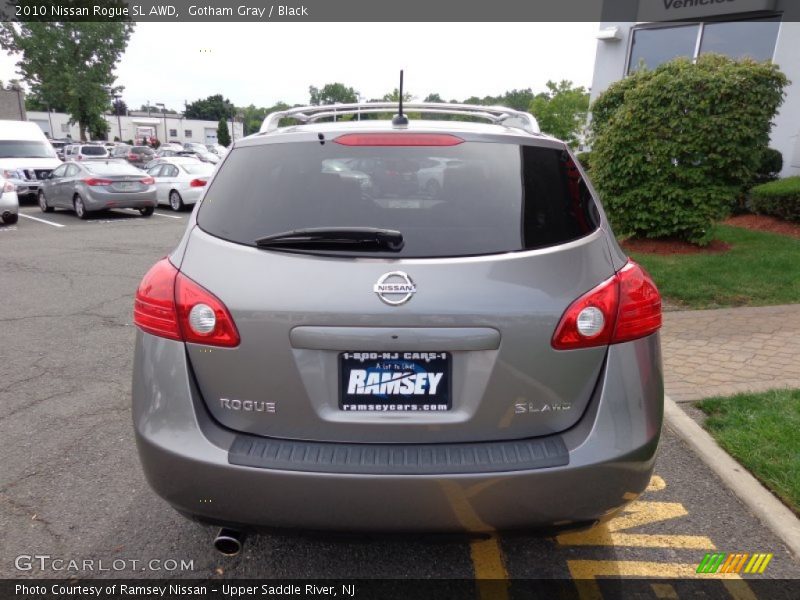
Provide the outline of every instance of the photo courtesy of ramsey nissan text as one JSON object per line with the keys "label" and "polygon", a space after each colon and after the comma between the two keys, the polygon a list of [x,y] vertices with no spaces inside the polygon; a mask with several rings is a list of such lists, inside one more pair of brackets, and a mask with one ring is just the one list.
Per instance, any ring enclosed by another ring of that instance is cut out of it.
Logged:
{"label": "photo courtesy of ramsey nissan text", "polygon": [[631,599],[692,597],[777,600],[795,598],[800,582],[800,188],[800,6],[789,0],[565,0],[559,3],[312,0],[298,4],[68,0],[48,4],[8,0],[0,5],[0,428],[5,453],[0,470],[0,597],[12,599],[123,598]]}

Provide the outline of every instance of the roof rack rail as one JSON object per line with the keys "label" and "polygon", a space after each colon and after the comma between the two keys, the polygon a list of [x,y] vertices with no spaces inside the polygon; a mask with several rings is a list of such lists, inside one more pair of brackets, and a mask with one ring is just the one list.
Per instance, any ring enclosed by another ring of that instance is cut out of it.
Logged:
{"label": "roof rack rail", "polygon": [[[403,103],[405,111],[468,116],[485,119],[493,123],[520,129],[532,134],[540,134],[540,129],[535,117],[529,113],[502,106],[484,106],[478,105],[428,102],[429,103]],[[397,102],[371,102],[365,103],[339,104],[297,107],[271,113],[264,119],[259,134],[269,133],[278,129],[281,119],[292,118],[304,124],[313,122],[323,118],[337,117],[342,115],[383,113],[397,110]]]}

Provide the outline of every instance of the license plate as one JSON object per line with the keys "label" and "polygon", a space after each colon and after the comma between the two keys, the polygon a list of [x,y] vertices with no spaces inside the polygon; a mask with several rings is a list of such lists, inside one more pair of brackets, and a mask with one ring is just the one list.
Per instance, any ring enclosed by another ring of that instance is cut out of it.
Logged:
{"label": "license plate", "polygon": [[140,189],[140,184],[137,182],[121,182],[114,185],[114,188],[119,191],[129,191],[136,190]]}
{"label": "license plate", "polygon": [[446,352],[344,352],[339,354],[340,378],[340,408],[345,411],[380,412],[441,412],[451,409],[451,355]]}

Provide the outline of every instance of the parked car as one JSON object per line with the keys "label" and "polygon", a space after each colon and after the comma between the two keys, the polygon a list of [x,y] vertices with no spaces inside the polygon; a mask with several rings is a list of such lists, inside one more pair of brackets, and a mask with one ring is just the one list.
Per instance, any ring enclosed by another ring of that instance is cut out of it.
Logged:
{"label": "parked car", "polygon": [[70,144],[65,147],[64,152],[64,161],[74,160],[78,161],[88,159],[109,158],[109,151],[102,145],[96,144]]}
{"label": "parked car", "polygon": [[179,143],[173,142],[167,142],[159,145],[158,151],[170,150],[174,151],[178,151],[183,150],[183,145]]}
{"label": "parked car", "polygon": [[188,205],[194,205],[201,196],[208,181],[214,169],[213,165],[208,164],[191,157],[174,157],[159,159],[159,163],[146,172],[156,180],[158,204],[167,204],[175,211],[181,211]]}
{"label": "parked car", "polygon": [[[132,382],[132,414],[139,455],[150,486],[182,514],[223,528],[215,546],[226,554],[239,552],[242,530],[261,527],[379,531],[483,531],[583,527],[607,518],[643,492],[650,480],[661,431],[664,393],[660,348],[661,298],[652,280],[618,245],[598,198],[566,143],[541,134],[533,116],[509,108],[416,103],[410,110],[486,114],[491,123],[425,120],[312,122],[278,129],[279,119],[331,110],[350,115],[361,109],[346,106],[303,107],[270,114],[259,135],[241,139],[214,174],[176,249],[147,272],[136,291],[133,319],[137,327]],[[331,171],[328,160],[348,164],[363,158],[410,175],[386,197],[365,195],[357,180]],[[436,200],[421,186],[414,167],[429,159],[457,162],[443,170],[441,195]],[[376,103],[376,109],[396,110],[394,103]]]}
{"label": "parked car", "polygon": [[58,158],[63,160],[63,154],[65,146],[72,142],[68,140],[60,140],[50,139],[49,141],[51,145],[55,151]]}
{"label": "parked car", "polygon": [[207,151],[196,151],[195,156],[201,160],[201,161],[215,165],[221,160],[220,156],[212,152]]}
{"label": "parked car", "polygon": [[155,150],[148,146],[139,146],[135,145],[127,149],[126,159],[133,165],[141,167],[143,166],[155,157]]}
{"label": "parked car", "polygon": [[35,122],[25,121],[0,120],[0,175],[15,185],[17,194],[19,198],[35,197],[40,187],[42,179],[61,163],[55,151],[39,126]]}
{"label": "parked car", "polygon": [[205,144],[200,143],[196,142],[184,142],[183,147],[186,151],[187,150],[198,152],[207,152],[209,151]]}
{"label": "parked car", "polygon": [[19,203],[15,185],[10,181],[0,177],[0,218],[4,224],[14,224],[18,222]]}
{"label": "parked car", "polygon": [[52,212],[54,208],[64,208],[73,210],[80,219],[87,219],[90,213],[115,208],[135,208],[144,216],[152,216],[156,202],[156,190],[154,178],[122,160],[93,160],[80,162],[72,161],[68,162],[55,169],[45,181],[38,195],[39,206],[42,212]]}
{"label": "parked car", "polygon": [[219,144],[206,144],[205,146],[208,151],[222,158],[227,154],[228,148]]}
{"label": "parked car", "polygon": [[130,153],[131,145],[122,143],[118,143],[110,153],[111,158],[119,158],[127,160],[127,155]]}

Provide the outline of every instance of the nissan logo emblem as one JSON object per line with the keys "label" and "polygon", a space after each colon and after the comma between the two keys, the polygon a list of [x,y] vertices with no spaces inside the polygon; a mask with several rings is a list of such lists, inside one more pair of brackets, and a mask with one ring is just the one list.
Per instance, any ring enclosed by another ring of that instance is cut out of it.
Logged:
{"label": "nissan logo emblem", "polygon": [[416,286],[408,274],[402,271],[395,271],[384,274],[380,277],[373,287],[373,290],[384,303],[394,306],[403,304],[409,300],[416,291]]}

